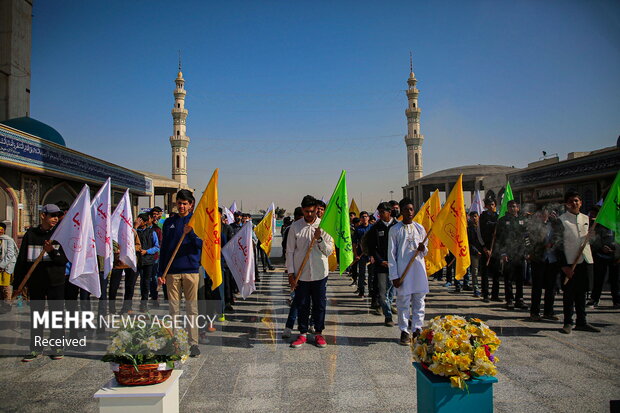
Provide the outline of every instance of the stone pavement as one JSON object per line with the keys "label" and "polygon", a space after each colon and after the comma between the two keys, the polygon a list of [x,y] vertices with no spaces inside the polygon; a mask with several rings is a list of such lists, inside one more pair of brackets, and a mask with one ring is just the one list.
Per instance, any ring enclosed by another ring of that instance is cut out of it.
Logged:
{"label": "stone pavement", "polygon": [[[331,274],[328,286],[327,348],[321,350],[310,343],[299,349],[291,349],[281,335],[288,310],[286,303],[288,292],[282,267],[278,266],[275,272],[264,274],[256,292],[245,301],[238,298],[234,314],[227,316],[227,321],[218,324],[218,331],[209,335],[209,343],[201,345],[202,356],[184,363],[180,384],[182,412],[293,412],[297,411],[380,412],[411,412],[416,410],[416,381],[409,348],[397,345],[398,327],[383,327],[383,317],[370,314],[367,300],[354,295],[349,278]],[[609,412],[609,400],[620,400],[620,311],[611,309],[609,295],[605,296],[600,309],[590,311],[589,321],[604,330],[599,334],[576,332],[568,336],[559,333],[560,322],[524,322],[527,312],[508,311],[499,303],[485,304],[468,293],[454,294],[433,280],[427,303],[427,319],[439,314],[456,314],[478,317],[488,322],[501,338],[498,383],[495,387],[495,408],[497,412]],[[68,357],[57,362],[45,357],[30,363],[21,363],[18,357],[0,357],[0,412],[90,412],[98,410],[92,395],[113,376],[107,364],[100,362],[97,354],[86,354],[81,357]],[[558,301],[555,312],[562,312]]]}

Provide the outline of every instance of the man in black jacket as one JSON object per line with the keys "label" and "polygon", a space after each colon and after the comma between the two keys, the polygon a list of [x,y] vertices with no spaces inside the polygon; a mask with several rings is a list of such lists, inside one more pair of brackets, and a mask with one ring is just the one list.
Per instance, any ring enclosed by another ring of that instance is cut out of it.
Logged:
{"label": "man in black jacket", "polygon": [[[519,206],[516,201],[512,200],[508,202],[506,215],[498,220],[497,229],[497,240],[498,248],[504,267],[503,269],[506,304],[507,308],[512,308],[514,302],[514,308],[523,309],[529,308],[523,303],[524,267],[526,236],[525,218],[519,214]],[[516,284],[516,294],[513,294],[512,282]]]}
{"label": "man in black jacket", "polygon": [[[532,285],[531,298],[530,321],[539,321],[543,318],[550,320],[560,320],[554,313],[555,290],[560,269],[557,254],[558,243],[562,226],[550,209],[545,208],[535,214],[533,218],[526,223],[529,241],[528,254],[532,269]],[[540,306],[543,288],[545,289],[543,317],[540,316]]]}
{"label": "man in black jacket", "polygon": [[[496,236],[495,229],[497,224],[498,216],[496,209],[496,201],[487,198],[484,202],[485,209],[480,216],[479,222],[481,234],[484,244],[480,268],[482,284],[482,294],[484,302],[490,302],[489,298],[494,301],[502,301],[499,297],[499,269],[496,250],[494,243]],[[489,278],[492,278],[492,287],[489,293]]]}
{"label": "man in black jacket", "polygon": [[391,216],[391,209],[390,204],[386,202],[381,202],[377,208],[380,217],[379,221],[370,228],[364,237],[368,250],[369,255],[374,262],[374,267],[377,279],[379,303],[383,311],[386,326],[394,326],[391,308],[391,301],[393,286],[389,279],[388,259],[389,229],[399,222]]}
{"label": "man in black jacket", "polygon": [[[41,313],[45,312],[45,304],[47,299],[49,311],[64,311],[65,270],[68,261],[62,248],[57,242],[50,242],[53,231],[58,222],[59,218],[63,214],[57,206],[53,204],[43,205],[40,216],[40,222],[38,226],[29,228],[23,237],[15,268],[15,274],[13,287],[17,290],[23,279],[38,256],[43,252],[43,258],[34,270],[26,285],[30,297],[31,319],[32,327],[35,312]],[[30,353],[23,358],[22,362],[31,362],[42,354],[43,346],[39,344],[43,336],[43,327],[39,326],[31,329]],[[52,353],[50,357],[55,361],[63,358],[63,346],[52,347]],[[62,339],[65,329],[52,329],[50,339]]]}
{"label": "man in black jacket", "polygon": [[471,211],[469,214],[470,220],[469,218],[467,230],[469,243],[470,261],[471,262],[470,269],[473,293],[474,297],[480,297],[480,292],[478,289],[478,277],[481,257],[485,245],[481,234],[479,222],[480,218],[477,211]]}

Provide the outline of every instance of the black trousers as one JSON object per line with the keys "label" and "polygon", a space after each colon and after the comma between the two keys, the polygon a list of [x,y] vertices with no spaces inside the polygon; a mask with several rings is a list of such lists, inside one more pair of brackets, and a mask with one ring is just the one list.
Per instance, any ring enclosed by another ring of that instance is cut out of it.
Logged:
{"label": "black trousers", "polygon": [[109,300],[112,308],[114,308],[114,304],[116,300],[117,293],[120,286],[123,270],[125,273],[125,287],[123,309],[131,309],[133,296],[138,274],[138,273],[130,268],[125,269],[113,269],[111,273],[109,282],[110,286],[109,295]]}
{"label": "black trousers", "polygon": [[555,287],[560,269],[558,263],[551,263],[545,261],[545,262],[531,262],[532,274],[531,309],[531,315],[540,315],[540,304],[542,296],[542,290],[545,289],[544,300],[544,315],[553,315],[554,313]]}
{"label": "black trousers", "polygon": [[[507,301],[523,302],[524,269],[523,260],[522,258],[517,258],[504,263],[504,277],[505,297]],[[513,293],[513,281],[516,287],[516,294]]]}
{"label": "black trousers", "polygon": [[[30,347],[31,351],[43,352],[43,347],[35,341],[35,337],[44,338],[43,333],[43,326],[38,326],[34,329],[34,313],[35,311],[41,314],[46,311],[45,309],[46,299],[48,306],[48,311],[64,311],[65,286],[63,284],[56,286],[48,286],[43,284],[31,283],[29,287],[31,315]],[[50,329],[50,339],[62,339],[64,335],[64,328],[54,329]],[[52,349],[57,348],[62,349],[62,345],[58,347],[52,347]],[[50,320],[52,319],[50,313]]]}
{"label": "black trousers", "polygon": [[[499,298],[499,275],[498,262],[497,257],[493,256],[490,258],[488,266],[487,263],[488,258],[485,253],[481,256],[480,263],[481,285],[483,298],[488,298],[490,297],[495,299]],[[492,284],[491,291],[489,291],[489,279],[492,279]]]}
{"label": "black trousers", "polygon": [[594,285],[591,298],[594,302],[599,302],[601,296],[606,276],[608,276],[611,292],[612,301],[614,305],[620,304],[619,277],[620,269],[620,265],[611,260],[609,260],[594,258]]}
{"label": "black trousers", "polygon": [[563,288],[563,303],[564,325],[573,325],[573,308],[576,315],[576,325],[582,325],[586,324],[586,291],[588,290],[589,278],[588,273],[590,270],[592,265],[584,262],[577,265],[573,276]]}

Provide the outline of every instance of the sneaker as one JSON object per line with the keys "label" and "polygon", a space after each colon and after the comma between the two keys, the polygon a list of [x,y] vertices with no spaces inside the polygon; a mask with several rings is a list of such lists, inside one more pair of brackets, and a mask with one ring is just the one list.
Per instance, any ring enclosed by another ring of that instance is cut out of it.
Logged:
{"label": "sneaker", "polygon": [[566,334],[571,334],[572,330],[572,325],[568,324],[564,324],[562,328],[560,330],[561,333]]}
{"label": "sneaker", "polygon": [[482,299],[482,302],[486,303],[490,303],[490,299],[487,297],[486,297]]}
{"label": "sneaker", "polygon": [[481,296],[480,292],[477,292],[477,291],[473,293],[473,297],[478,298],[482,297]]}
{"label": "sneaker", "polygon": [[542,319],[550,320],[554,321],[558,321],[559,319],[560,318],[552,314],[546,314],[542,316]]}
{"label": "sneaker", "polygon": [[217,320],[221,322],[222,322],[226,321],[225,315],[223,314],[221,314],[218,318]]}
{"label": "sneaker", "polygon": [[383,314],[382,310],[379,308],[375,308],[372,313],[373,314],[378,316],[382,316]]}
{"label": "sneaker", "polygon": [[412,339],[417,339],[421,333],[421,330],[420,329],[416,329],[413,333],[412,335]]}
{"label": "sneaker", "polygon": [[53,350],[52,354],[49,355],[50,359],[55,360],[60,360],[64,358],[64,354],[63,349],[58,349],[60,348]]}
{"label": "sneaker", "polygon": [[315,345],[320,348],[325,348],[327,345],[327,343],[324,338],[321,334],[316,334],[315,337]]}
{"label": "sneaker", "polygon": [[410,345],[411,341],[411,337],[409,333],[405,331],[401,331],[401,334],[399,342],[400,345],[406,346]]}
{"label": "sneaker", "polygon": [[291,336],[292,330],[290,328],[286,327],[283,332],[282,334],[282,338],[290,338]]}
{"label": "sneaker", "polygon": [[391,312],[394,314],[398,314],[398,310],[396,306],[392,305],[391,308]]}
{"label": "sneaker", "polygon": [[523,301],[517,301],[515,304],[515,309],[517,309],[526,310],[530,308],[526,305],[525,305]]}
{"label": "sneaker", "polygon": [[597,333],[601,331],[600,329],[595,327],[590,324],[586,324],[588,323],[581,325],[576,325],[573,330],[582,331]]}
{"label": "sneaker", "polygon": [[452,284],[449,282],[447,282],[442,286],[446,287],[450,287]]}
{"label": "sneaker", "polygon": [[530,317],[525,320],[527,321],[534,322],[538,322],[542,320],[541,316],[536,314],[534,315],[530,315]]}
{"label": "sneaker", "polygon": [[290,344],[290,347],[295,348],[299,348],[304,344],[306,343],[307,339],[306,335],[304,334],[300,334],[296,340]]}
{"label": "sneaker", "polygon": [[599,303],[598,301],[590,300],[588,300],[586,304],[586,307],[589,308],[593,308],[598,307]]}
{"label": "sneaker", "polygon": [[393,327],[395,325],[393,319],[391,317],[387,317],[385,320],[384,325],[388,327]]}
{"label": "sneaker", "polygon": [[36,351],[33,351],[23,357],[21,361],[24,362],[30,362],[36,359],[41,356],[41,353]]}
{"label": "sneaker", "polygon": [[509,299],[506,303],[506,307],[509,309],[512,309],[514,306],[513,302],[510,300]]}
{"label": "sneaker", "polygon": [[192,345],[190,348],[190,357],[194,358],[200,356],[201,353],[199,347],[196,345]]}

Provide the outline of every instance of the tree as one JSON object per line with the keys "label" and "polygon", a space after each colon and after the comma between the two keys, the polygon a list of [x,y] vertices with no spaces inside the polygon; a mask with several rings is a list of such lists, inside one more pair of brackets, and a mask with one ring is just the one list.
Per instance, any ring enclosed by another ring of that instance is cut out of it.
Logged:
{"label": "tree", "polygon": [[276,207],[275,210],[275,214],[277,219],[283,219],[284,216],[286,211],[285,209],[278,207]]}

